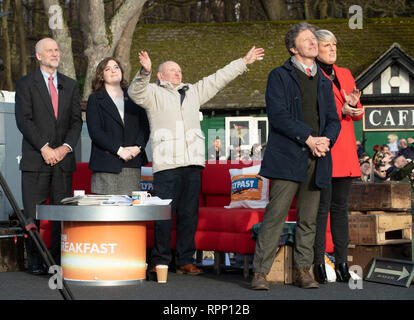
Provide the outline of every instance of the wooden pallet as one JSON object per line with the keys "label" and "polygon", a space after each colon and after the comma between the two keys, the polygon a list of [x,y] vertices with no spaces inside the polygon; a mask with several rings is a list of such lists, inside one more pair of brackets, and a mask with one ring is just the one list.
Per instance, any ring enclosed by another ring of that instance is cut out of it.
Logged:
{"label": "wooden pallet", "polygon": [[375,211],[379,210],[392,211],[403,211],[411,209],[411,185],[408,183],[397,182],[393,181],[394,182],[372,183],[353,183],[351,187],[348,206],[349,211]]}
{"label": "wooden pallet", "polygon": [[266,280],[271,283],[279,283],[290,284],[292,283],[293,261],[293,251],[291,246],[284,246],[280,247],[276,255],[270,271],[269,272],[266,277]]}
{"label": "wooden pallet", "polygon": [[348,262],[349,266],[356,265],[360,266],[363,270],[363,277],[366,277],[370,268],[372,262],[374,258],[379,257],[406,260],[411,261],[411,251],[410,244],[407,243],[405,244],[374,245],[354,245],[350,244],[348,247]]}
{"label": "wooden pallet", "polygon": [[378,245],[404,243],[412,242],[412,214],[406,214],[384,213],[382,214],[355,214],[349,215],[349,243],[356,245]]}

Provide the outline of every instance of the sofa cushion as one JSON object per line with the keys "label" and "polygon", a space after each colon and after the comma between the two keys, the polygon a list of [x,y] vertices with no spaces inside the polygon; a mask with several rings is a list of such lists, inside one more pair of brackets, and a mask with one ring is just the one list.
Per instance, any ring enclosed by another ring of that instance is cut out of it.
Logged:
{"label": "sofa cushion", "polygon": [[225,208],[265,208],[269,200],[269,179],[262,177],[258,174],[260,170],[260,165],[256,165],[239,169],[229,169],[231,180],[231,203]]}
{"label": "sofa cushion", "polygon": [[255,250],[255,246],[256,242],[252,240],[251,233],[239,233],[216,231],[197,230],[195,237],[195,241],[197,250],[213,251],[226,252],[230,252],[244,254],[253,254]]}
{"label": "sofa cushion", "polygon": [[253,225],[261,221],[264,215],[264,209],[255,209],[243,208],[225,209],[222,207],[200,207],[199,209],[198,230],[210,230],[220,232],[220,231],[227,232],[237,232],[235,233],[245,232],[250,233]]}
{"label": "sofa cushion", "polygon": [[[230,195],[217,195],[207,194],[205,195],[204,196],[204,206],[211,207],[220,207],[224,208],[224,206],[227,206],[230,202]],[[201,203],[200,206],[201,207],[202,207]]]}
{"label": "sofa cushion", "polygon": [[[256,209],[246,208],[240,208],[226,209],[222,207],[200,207],[199,209],[198,230],[209,230],[231,232],[242,232],[251,233],[252,226],[257,223],[262,221],[265,209],[260,208]],[[285,221],[296,221],[296,209],[291,208]]]}

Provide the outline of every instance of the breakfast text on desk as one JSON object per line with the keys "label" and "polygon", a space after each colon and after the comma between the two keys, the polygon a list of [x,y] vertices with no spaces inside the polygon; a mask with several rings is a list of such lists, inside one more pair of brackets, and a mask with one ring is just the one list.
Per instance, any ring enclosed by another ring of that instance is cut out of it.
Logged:
{"label": "breakfast text on desk", "polygon": [[116,243],[99,243],[101,244],[93,243],[82,243],[74,242],[76,243],[65,241],[61,241],[61,251],[66,253],[83,254],[95,254],[93,253],[100,254],[115,254],[115,247],[119,245]]}

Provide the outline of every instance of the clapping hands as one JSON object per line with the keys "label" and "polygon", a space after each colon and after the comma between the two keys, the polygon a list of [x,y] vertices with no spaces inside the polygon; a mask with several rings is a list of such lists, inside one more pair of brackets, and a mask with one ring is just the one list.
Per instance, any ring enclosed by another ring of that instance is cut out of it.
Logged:
{"label": "clapping hands", "polygon": [[343,92],[345,100],[344,106],[343,104],[342,108],[342,114],[351,116],[352,117],[358,116],[362,114],[364,112],[362,108],[356,109],[349,106],[356,106],[361,96],[362,92],[360,91],[355,87],[354,87],[348,96],[343,88]]}

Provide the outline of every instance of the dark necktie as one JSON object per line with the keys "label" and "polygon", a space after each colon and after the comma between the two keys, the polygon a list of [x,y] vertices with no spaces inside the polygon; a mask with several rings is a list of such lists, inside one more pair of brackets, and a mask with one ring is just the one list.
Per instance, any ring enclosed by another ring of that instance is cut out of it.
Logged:
{"label": "dark necktie", "polygon": [[190,88],[187,86],[183,86],[182,88],[177,91],[180,93],[180,100],[181,106],[183,102],[185,97],[185,92]]}

